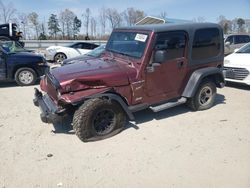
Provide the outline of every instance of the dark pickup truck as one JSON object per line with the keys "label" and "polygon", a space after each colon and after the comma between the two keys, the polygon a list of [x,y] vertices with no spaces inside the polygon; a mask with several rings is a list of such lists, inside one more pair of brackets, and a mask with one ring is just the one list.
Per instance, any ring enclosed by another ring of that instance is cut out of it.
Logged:
{"label": "dark pickup truck", "polygon": [[23,47],[24,47],[25,43],[19,40],[22,38],[22,32],[17,30],[17,25],[14,23],[8,23],[6,24],[1,24],[0,27],[0,41],[14,41]]}
{"label": "dark pickup truck", "polygon": [[38,78],[43,75],[44,75],[45,71],[48,67],[47,63],[43,56],[36,54],[33,52],[26,50],[13,41],[8,41],[2,42],[0,40],[0,82],[5,81],[16,81],[17,84],[23,86],[31,85],[35,83],[37,79]]}

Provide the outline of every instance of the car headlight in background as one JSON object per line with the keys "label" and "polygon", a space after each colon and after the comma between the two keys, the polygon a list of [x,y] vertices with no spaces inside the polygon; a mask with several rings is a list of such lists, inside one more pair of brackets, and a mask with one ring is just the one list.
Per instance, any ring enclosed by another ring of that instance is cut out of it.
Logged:
{"label": "car headlight in background", "polygon": [[224,64],[229,64],[230,62],[230,60],[226,59],[224,60]]}
{"label": "car headlight in background", "polygon": [[50,53],[55,53],[57,49],[48,49],[47,51]]}

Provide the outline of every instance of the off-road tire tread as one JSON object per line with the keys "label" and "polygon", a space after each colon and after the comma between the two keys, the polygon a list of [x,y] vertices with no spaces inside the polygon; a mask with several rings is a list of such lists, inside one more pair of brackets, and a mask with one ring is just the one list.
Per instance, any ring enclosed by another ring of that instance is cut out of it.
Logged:
{"label": "off-road tire tread", "polygon": [[[122,131],[126,122],[126,117],[121,107],[114,103],[105,99],[95,98],[94,99],[90,99],[86,101],[76,110],[74,115],[73,118],[73,128],[76,134],[80,140],[84,142],[101,140],[112,136]],[[84,122],[90,122],[89,118],[91,118],[91,114],[94,112],[96,104],[97,105],[104,104],[108,104],[106,103],[109,102],[113,103],[113,105],[117,105],[118,109],[119,107],[120,109],[123,114],[119,120],[118,118],[118,127],[115,127],[113,131],[107,135],[100,136],[92,135],[89,125]]]}
{"label": "off-road tire tread", "polygon": [[[209,80],[205,79],[207,80],[202,81],[195,94],[192,98],[188,99],[187,103],[188,104],[186,105],[194,111],[199,111],[208,109],[212,107],[214,103],[214,100],[216,93],[217,92],[215,83],[213,81]],[[202,87],[203,87],[208,84],[211,84],[213,92],[213,99],[211,103],[207,107],[203,107],[199,106],[197,99],[200,91],[201,91]]]}

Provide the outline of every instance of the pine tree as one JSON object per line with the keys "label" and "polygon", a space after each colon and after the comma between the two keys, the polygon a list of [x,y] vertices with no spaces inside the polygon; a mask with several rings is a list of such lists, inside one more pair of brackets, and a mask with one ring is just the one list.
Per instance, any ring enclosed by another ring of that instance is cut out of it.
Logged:
{"label": "pine tree", "polygon": [[56,15],[55,14],[51,14],[51,15],[48,22],[48,29],[50,32],[50,34],[52,37],[53,35],[56,40],[57,34],[60,30],[59,23],[59,22]]}
{"label": "pine tree", "polygon": [[81,24],[82,24],[80,19],[77,18],[77,15],[74,19],[73,25],[74,39],[79,32],[80,32]]}

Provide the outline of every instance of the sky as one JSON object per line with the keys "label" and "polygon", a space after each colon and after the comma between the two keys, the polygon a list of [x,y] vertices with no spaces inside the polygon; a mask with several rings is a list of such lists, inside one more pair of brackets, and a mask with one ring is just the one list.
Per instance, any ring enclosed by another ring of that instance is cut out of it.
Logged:
{"label": "sky", "polygon": [[83,18],[81,16],[86,8],[90,8],[93,16],[98,17],[98,12],[102,7],[109,8],[115,8],[120,11],[122,11],[129,7],[133,7],[142,10],[144,10],[147,15],[156,16],[163,12],[167,12],[167,17],[180,19],[191,20],[198,17],[203,17],[205,21],[212,22],[217,22],[217,20],[220,15],[224,15],[228,19],[238,18],[241,17],[245,19],[250,19],[250,0],[154,0],[88,0],[2,0],[2,2],[6,4],[12,2],[17,11],[27,14],[34,11],[38,14],[41,20],[47,20],[51,13],[57,14],[61,11],[67,8],[74,12],[79,18]]}

